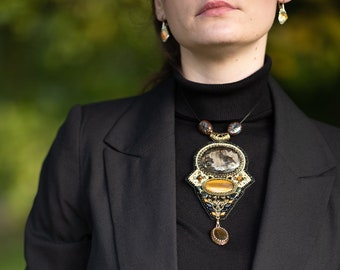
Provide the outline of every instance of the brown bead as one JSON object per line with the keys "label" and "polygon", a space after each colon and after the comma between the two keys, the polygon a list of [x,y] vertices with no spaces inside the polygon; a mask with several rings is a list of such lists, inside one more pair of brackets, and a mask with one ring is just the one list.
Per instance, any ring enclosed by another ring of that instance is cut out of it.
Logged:
{"label": "brown bead", "polygon": [[203,134],[205,135],[209,135],[213,132],[213,128],[211,123],[210,122],[206,120],[202,120],[199,124],[198,127],[199,131]]}
{"label": "brown bead", "polygon": [[203,180],[203,176],[202,175],[198,175],[196,179],[199,181],[202,181]]}

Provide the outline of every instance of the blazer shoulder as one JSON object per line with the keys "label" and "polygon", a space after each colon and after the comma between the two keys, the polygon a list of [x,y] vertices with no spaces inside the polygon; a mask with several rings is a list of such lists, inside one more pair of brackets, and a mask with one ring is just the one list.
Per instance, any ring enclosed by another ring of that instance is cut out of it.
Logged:
{"label": "blazer shoulder", "polygon": [[166,97],[165,92],[166,94],[167,90],[173,86],[173,81],[170,79],[161,83],[152,89],[142,94],[125,98],[118,99],[89,104],[78,106],[81,108],[82,126],[85,127],[89,126],[100,128],[109,125],[110,127],[116,122],[128,111],[138,111],[138,108],[143,107],[145,108],[152,107],[152,105],[159,102]]}
{"label": "blazer shoulder", "polygon": [[72,108],[68,118],[72,115],[74,111],[78,111],[78,116],[80,130],[79,131],[80,136],[86,140],[84,141],[91,140],[89,141],[95,140],[93,141],[101,140],[109,131],[116,122],[131,108],[133,108],[133,104],[143,97],[141,96],[134,96],[130,97],[93,103],[82,105],[78,105]]}
{"label": "blazer shoulder", "polygon": [[165,92],[167,88],[172,87],[173,82],[170,78],[156,86],[150,90],[145,92],[138,95],[122,98],[110,100],[94,103],[87,104],[81,106],[83,111],[84,117],[102,117],[100,118],[110,117],[112,120],[112,117],[117,116],[124,112],[128,109],[133,109],[132,105],[136,103],[140,103],[144,106],[149,105],[163,97]]}
{"label": "blazer shoulder", "polygon": [[80,105],[82,113],[82,116],[84,120],[88,120],[92,118],[104,120],[107,118],[113,119],[126,110],[137,100],[141,98],[141,96],[134,96],[130,97],[117,99],[82,105]]}

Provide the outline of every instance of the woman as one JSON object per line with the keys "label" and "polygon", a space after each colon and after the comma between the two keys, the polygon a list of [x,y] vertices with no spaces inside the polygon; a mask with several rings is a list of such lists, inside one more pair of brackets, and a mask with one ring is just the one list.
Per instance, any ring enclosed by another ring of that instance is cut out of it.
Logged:
{"label": "woman", "polygon": [[340,268],[340,174],[340,132],[335,128],[310,120],[294,105],[270,76],[271,60],[265,53],[268,32],[273,22],[278,4],[281,24],[287,17],[283,6],[288,0],[278,3],[274,0],[234,1],[154,0],[155,14],[167,54],[167,60],[154,88],[144,95],[125,99],[75,107],[60,130],[43,166],[39,188],[26,228],[26,251],[27,269],[170,269],[253,269],[257,270],[288,269],[302,269],[315,270]]}

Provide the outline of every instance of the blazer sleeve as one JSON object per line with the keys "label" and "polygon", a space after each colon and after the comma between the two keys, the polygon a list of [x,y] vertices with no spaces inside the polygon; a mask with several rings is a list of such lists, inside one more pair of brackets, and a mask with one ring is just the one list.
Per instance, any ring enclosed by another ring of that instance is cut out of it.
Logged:
{"label": "blazer sleeve", "polygon": [[81,107],[79,106],[72,109],[67,119],[60,129],[54,142],[44,162],[41,173],[38,191],[34,201],[32,209],[29,215],[25,230],[25,248],[26,270],[32,270],[47,269],[51,270],[86,269],[87,262],[89,254],[91,237],[90,228],[85,209],[86,201],[80,176],[80,154],[79,154],[81,134]]}

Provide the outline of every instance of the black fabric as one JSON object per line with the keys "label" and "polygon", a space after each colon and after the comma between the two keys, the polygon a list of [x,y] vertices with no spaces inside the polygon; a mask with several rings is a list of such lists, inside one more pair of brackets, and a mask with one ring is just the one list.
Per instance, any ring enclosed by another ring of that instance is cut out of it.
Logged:
{"label": "black fabric", "polygon": [[[60,130],[55,143],[46,159],[40,181],[39,190],[26,226],[25,251],[27,270],[73,270],[77,269],[100,270],[178,270],[177,257],[192,251],[177,248],[176,202],[175,113],[174,94],[175,84],[173,79],[169,78],[152,91],[137,97],[75,107]],[[274,135],[266,195],[252,270],[286,270],[297,269],[320,270],[340,270],[340,173],[340,130],[311,120],[296,107],[271,77],[269,83],[273,99],[275,124]],[[246,133],[246,128],[243,133],[233,139],[234,143]],[[241,205],[237,205],[234,211],[236,218]],[[264,161],[253,160],[253,165]],[[251,194],[251,188],[256,187],[256,183],[246,192]],[[232,262],[220,269],[227,269]],[[211,266],[204,269],[216,269]]]}
{"label": "black fabric", "polygon": [[[177,84],[176,95],[176,115],[175,124],[176,158],[177,200],[177,226],[178,264],[180,270],[193,269],[251,269],[254,254],[256,245],[263,203],[265,195],[272,140],[273,120],[272,104],[268,82],[271,63],[270,59],[266,58],[265,65],[259,70],[249,77],[236,83],[216,85],[206,85],[187,81],[179,74],[175,75]],[[254,111],[243,124],[243,131],[238,135],[232,138],[231,141],[241,147],[248,157],[249,163],[249,172],[255,180],[254,184],[248,188],[227,219],[221,223],[230,233],[230,242],[225,246],[219,246],[212,242],[209,235],[210,230],[215,226],[215,222],[209,218],[199,201],[192,187],[184,180],[193,170],[193,158],[199,149],[210,142],[209,138],[199,133],[197,127],[198,119],[208,119],[213,125],[215,131],[225,132],[228,124],[233,121],[240,121],[255,107]]]}

